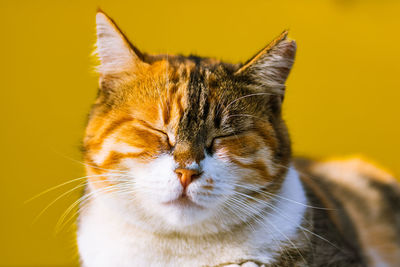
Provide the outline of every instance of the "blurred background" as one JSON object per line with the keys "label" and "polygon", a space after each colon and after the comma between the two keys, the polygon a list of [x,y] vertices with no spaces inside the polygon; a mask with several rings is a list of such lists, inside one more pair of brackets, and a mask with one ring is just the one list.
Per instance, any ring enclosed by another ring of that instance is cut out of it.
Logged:
{"label": "blurred background", "polygon": [[298,42],[298,52],[296,62],[288,81],[284,112],[292,136],[295,154],[319,158],[334,156],[361,155],[399,175],[400,123],[399,115],[400,83],[399,17],[400,1],[390,0],[337,0],[315,1],[252,0],[246,1],[97,1],[93,0],[43,1],[1,0],[0,5],[1,40],[0,45],[0,92],[2,128],[0,132],[2,173],[0,191],[1,214],[0,229],[0,266],[77,266],[73,212],[68,214],[64,227],[56,227],[63,214],[80,196],[79,181],[67,184],[26,203],[28,199],[52,187],[84,175],[79,149],[88,111],[97,91],[97,78],[92,69],[94,61],[90,56],[95,39],[95,11],[99,6],[114,19],[138,48],[151,53],[191,53],[219,58],[231,62],[245,61],[285,29],[290,29],[290,37]]}

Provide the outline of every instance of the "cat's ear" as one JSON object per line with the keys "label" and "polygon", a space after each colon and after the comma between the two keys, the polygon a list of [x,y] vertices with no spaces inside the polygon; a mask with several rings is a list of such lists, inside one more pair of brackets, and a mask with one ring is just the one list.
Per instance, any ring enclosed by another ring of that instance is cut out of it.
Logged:
{"label": "cat's ear", "polygon": [[243,65],[240,69],[236,71],[235,75],[248,77],[254,88],[258,91],[271,90],[283,94],[285,86],[285,82],[293,65],[296,51],[296,43],[292,40],[288,40],[287,36],[288,32],[285,31],[265,47]]}
{"label": "cat's ear", "polygon": [[96,51],[95,51],[99,58],[101,64],[96,68],[100,74],[113,74],[133,70],[141,65],[147,64],[143,62],[143,55],[137,48],[133,46],[118,27],[113,20],[102,11],[98,10],[96,17],[96,30],[97,34]]}

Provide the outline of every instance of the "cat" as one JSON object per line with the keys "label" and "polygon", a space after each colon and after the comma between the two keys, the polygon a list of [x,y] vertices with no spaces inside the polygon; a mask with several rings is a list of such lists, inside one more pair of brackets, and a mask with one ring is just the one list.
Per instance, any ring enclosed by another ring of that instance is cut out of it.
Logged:
{"label": "cat", "polygon": [[96,16],[99,84],[99,92],[90,114],[83,143],[83,151],[88,179],[78,221],[77,239],[81,263],[83,267],[185,266],[400,266],[400,187],[391,175],[362,160],[354,159],[319,162],[292,157],[289,134],[281,115],[285,91],[285,82],[293,65],[297,44],[288,38],[286,30],[244,64],[230,64],[209,58],[175,55],[152,55],[143,53],[131,44],[112,19],[99,10]]}

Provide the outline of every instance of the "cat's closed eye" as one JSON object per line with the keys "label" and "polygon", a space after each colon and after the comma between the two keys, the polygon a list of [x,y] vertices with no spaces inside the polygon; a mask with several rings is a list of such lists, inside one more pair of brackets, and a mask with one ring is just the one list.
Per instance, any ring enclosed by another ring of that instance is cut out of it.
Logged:
{"label": "cat's closed eye", "polygon": [[162,138],[165,143],[168,144],[170,149],[172,150],[175,146],[175,142],[173,142],[174,138],[171,138],[169,134],[166,132],[162,130],[157,129],[156,131],[157,131],[162,134],[163,138]]}
{"label": "cat's closed eye", "polygon": [[221,145],[221,141],[228,138],[235,137],[235,136],[238,138],[238,134],[239,135],[243,133],[239,133],[233,132],[234,133],[230,133],[218,135],[212,138],[209,144],[206,148],[206,150],[209,154],[213,154],[215,149],[218,145]]}

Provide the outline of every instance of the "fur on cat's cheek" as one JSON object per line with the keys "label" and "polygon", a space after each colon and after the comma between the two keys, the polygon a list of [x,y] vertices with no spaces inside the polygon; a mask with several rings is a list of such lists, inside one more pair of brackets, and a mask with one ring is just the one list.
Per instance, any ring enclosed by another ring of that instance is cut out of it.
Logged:
{"label": "fur on cat's cheek", "polygon": [[204,173],[201,186],[201,189],[205,196],[210,196],[203,199],[206,200],[212,201],[217,205],[225,200],[228,195],[232,194],[234,187],[234,183],[237,178],[235,171],[235,169],[230,162],[224,160],[215,155],[213,156],[206,155],[205,159],[201,161],[200,165]]}
{"label": "fur on cat's cheek", "polygon": [[[275,178],[280,168],[275,164],[273,156],[273,151],[260,139],[258,134],[245,134],[247,135],[238,136],[239,141],[227,138],[216,144],[216,149],[214,156],[220,161],[230,165],[232,170],[236,172],[236,176],[240,183],[251,184],[264,187],[269,183],[275,182]],[[246,146],[249,144],[250,148]]]}
{"label": "fur on cat's cheek", "polygon": [[214,154],[220,161],[228,163],[229,161],[230,163],[230,157],[228,151],[229,153],[228,149],[227,149],[223,147],[221,147],[216,150]]}
{"label": "fur on cat's cheek", "polygon": [[131,175],[135,177],[135,191],[145,205],[150,202],[159,203],[171,201],[179,197],[182,192],[182,187],[174,172],[176,164],[171,155],[160,155],[157,159],[150,161],[146,164],[140,163],[134,160],[126,161],[124,165],[129,167]]}

